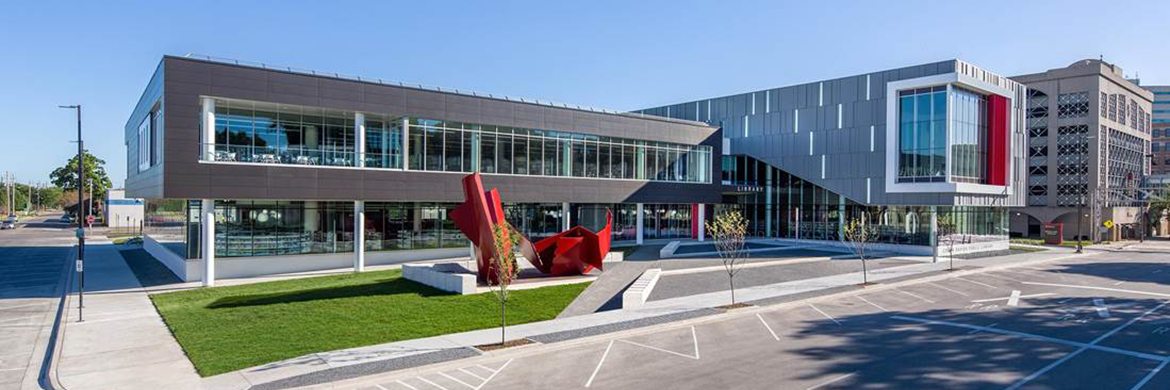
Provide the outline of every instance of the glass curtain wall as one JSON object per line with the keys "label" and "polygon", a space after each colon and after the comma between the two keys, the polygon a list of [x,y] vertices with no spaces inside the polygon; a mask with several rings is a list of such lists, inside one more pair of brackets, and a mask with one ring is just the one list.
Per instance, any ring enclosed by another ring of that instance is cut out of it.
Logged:
{"label": "glass curtain wall", "polygon": [[988,126],[987,119],[988,102],[985,95],[953,86],[952,103],[951,137],[952,135],[951,150],[952,161],[951,170],[952,180],[957,182],[986,183],[987,141]]}
{"label": "glass curtain wall", "polygon": [[637,209],[636,204],[571,204],[572,221],[570,226],[581,226],[595,232],[604,227],[606,219],[606,211],[612,212],[612,220],[611,241],[631,241],[636,240],[636,229]]}
{"label": "glass curtain wall", "polygon": [[365,167],[397,169],[402,169],[402,154],[403,146],[402,134],[403,120],[399,117],[389,117],[366,114],[365,119],[366,150],[365,150]]}
{"label": "glass curtain wall", "polygon": [[898,104],[899,116],[898,128],[899,160],[897,181],[902,182],[942,182],[946,180],[946,150],[947,86],[940,86],[900,91]]}
{"label": "glass curtain wall", "polygon": [[216,161],[247,162],[282,164],[344,166],[355,166],[354,151],[356,140],[354,133],[354,116],[352,112],[306,107],[216,99],[215,138],[214,151]]}

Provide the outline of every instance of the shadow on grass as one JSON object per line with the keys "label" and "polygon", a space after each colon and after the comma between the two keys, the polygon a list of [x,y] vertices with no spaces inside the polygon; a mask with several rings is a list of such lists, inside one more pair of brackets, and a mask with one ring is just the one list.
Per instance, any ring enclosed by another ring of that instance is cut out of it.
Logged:
{"label": "shadow on grass", "polygon": [[[1009,333],[1020,332],[1087,344],[1165,301],[1154,299],[1123,299],[1106,296],[1113,314],[1110,318],[1098,317],[1092,297],[1027,300],[1027,307],[1009,308],[999,307],[985,311],[986,305],[971,308],[863,314],[837,317],[837,322],[826,320],[807,321],[793,337],[799,340],[817,340],[815,345],[793,350],[800,358],[824,363],[798,377],[805,380],[831,378],[841,379],[817,389],[1001,389],[1076,351],[1077,346]],[[1034,378],[1023,388],[1050,389],[1081,389],[1130,388],[1159,364],[1159,360],[1090,349],[1058,366],[1050,374]],[[1170,307],[1164,307],[1108,337],[1098,345],[1162,356],[1170,353],[1170,347],[1149,331],[1170,320]],[[1160,375],[1144,388],[1165,389],[1170,375]]]}
{"label": "shadow on grass", "polygon": [[382,279],[355,285],[319,288],[315,289],[223,297],[218,299],[206,307],[212,309],[257,306],[294,303],[373,296],[410,294],[425,297],[455,295],[450,293],[427,286],[399,277],[388,277]]}

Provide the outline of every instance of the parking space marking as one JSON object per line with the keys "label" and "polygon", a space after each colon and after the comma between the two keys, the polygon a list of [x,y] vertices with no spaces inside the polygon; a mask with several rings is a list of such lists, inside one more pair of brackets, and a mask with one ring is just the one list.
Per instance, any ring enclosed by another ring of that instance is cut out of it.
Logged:
{"label": "parking space marking", "polygon": [[888,310],[883,307],[872,302],[860,295],[856,295],[855,297],[856,297],[864,302],[877,308],[883,312],[889,312],[889,310]]}
{"label": "parking space marking", "polygon": [[940,284],[938,284],[933,282],[929,282],[925,284],[938,288],[958,294],[962,296],[969,296],[969,294],[964,292],[946,287]]}
{"label": "parking space marking", "polygon": [[668,350],[631,341],[619,339],[618,341],[633,345],[658,351],[692,359],[699,360],[699,350],[697,341],[697,337],[694,326],[691,327],[694,345],[694,356],[692,356],[673,351]]}
{"label": "parking space marking", "polygon": [[983,286],[992,289],[998,289],[998,287],[988,284],[972,280],[967,279],[960,277],[955,277],[954,279],[963,281]]}
{"label": "parking space marking", "polygon": [[429,380],[422,376],[419,376],[415,378],[434,387],[443,390],[450,390],[440,385]]}
{"label": "parking space marking", "polygon": [[835,378],[808,388],[805,390],[814,390],[845,379],[852,376],[856,374],[855,372],[844,375]]}
{"label": "parking space marking", "polygon": [[1093,301],[1096,311],[1099,317],[1105,318],[1109,318],[1111,316],[1109,312],[1108,306],[1104,304],[1104,299],[1099,298],[1095,298]]}
{"label": "parking space marking", "polygon": [[486,379],[470,371],[463,368],[459,368],[459,372],[460,371],[471,376],[476,378],[482,381],[486,380]]}
{"label": "parking space marking", "polygon": [[400,380],[396,380],[396,384],[397,383],[412,390],[419,390],[419,389]]}
{"label": "parking space marking", "polygon": [[761,314],[757,313],[757,316],[771,335],[776,341],[777,341],[781,340],[779,338],[773,330],[768,324],[762,316]]}
{"label": "parking space marking", "polygon": [[1137,390],[1141,388],[1146,384],[1157,374],[1170,362],[1169,358],[1161,363],[1149,373],[1129,390]]}
{"label": "parking space marking", "polygon": [[1000,275],[995,274],[990,272],[986,272],[979,275],[983,276],[990,277],[1017,283],[1023,283],[1023,281],[1018,279],[1008,277]]}
{"label": "parking space marking", "polygon": [[837,320],[823,311],[818,308],[810,303],[807,304],[807,305],[824,316],[829,319],[833,322],[838,325],[842,324]]}
{"label": "parking space marking", "polygon": [[[955,327],[974,330],[978,330],[984,332],[1015,336],[1023,338],[1056,343],[1074,347],[1090,349],[1140,358],[1150,360],[1159,360],[1170,358],[1170,356],[1165,356],[1142,352],[1132,351],[1123,349],[1063,339],[1042,335],[996,328],[939,320],[894,315],[890,318],[930,325],[938,325]],[[1116,332],[1111,332],[1109,335]]]}
{"label": "parking space marking", "polygon": [[590,387],[608,355],[614,343],[614,340],[611,340],[604,352],[595,369],[583,387]]}
{"label": "parking space marking", "polygon": [[[1023,378],[1019,381],[1004,390],[1014,390],[1018,389],[1028,382],[1058,366],[1068,360],[1093,347],[1097,347],[1097,344],[1150,314],[1160,309],[1170,303],[1170,301],[1166,301],[1148,310],[1142,314],[1122,324],[1108,332],[1100,336],[1089,343],[1081,347],[1075,351]],[[1165,361],[1168,357],[1162,357],[1161,360]]]}
{"label": "parking space marking", "polygon": [[[982,331],[982,329],[976,329],[966,333],[969,334],[974,334]],[[999,323],[993,323],[989,325],[987,325],[987,328],[994,328]]]}
{"label": "parking space marking", "polygon": [[1010,306],[1018,306],[1018,303],[1021,296],[1021,291],[1019,290],[1013,290],[1008,300],[1007,305]]}
{"label": "parking space marking", "polygon": [[[1008,300],[1010,305],[1011,296],[1007,297],[972,300],[971,302],[976,303],[981,303],[999,301]],[[1018,298],[1030,298],[1047,296],[1056,295],[1053,293],[1036,293],[1038,294],[1019,295]],[[1014,293],[1018,290],[1013,290]]]}
{"label": "parking space marking", "polygon": [[1032,282],[1023,282],[1024,284],[1057,287],[1075,288],[1096,290],[1129,293],[1156,296],[1170,298],[1170,294],[1159,293],[1153,292],[1134,290],[1110,288],[1106,287],[1059,284]]}
{"label": "parking space marking", "polygon": [[445,373],[441,372],[438,374],[449,379],[455,382],[465,386],[471,389],[476,389],[476,387],[471,385]]}
{"label": "parking space marking", "polygon": [[927,303],[937,303],[937,302],[912,293],[901,289],[894,289],[894,290],[910,296],[918,299]]}

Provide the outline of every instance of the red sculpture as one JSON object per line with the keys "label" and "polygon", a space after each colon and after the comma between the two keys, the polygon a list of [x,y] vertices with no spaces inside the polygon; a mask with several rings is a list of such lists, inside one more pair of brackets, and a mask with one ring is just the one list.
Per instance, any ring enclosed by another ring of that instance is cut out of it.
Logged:
{"label": "red sculpture", "polygon": [[[534,246],[526,237],[521,239],[520,253],[541,272],[555,276],[583,274],[595,269],[603,269],[603,260],[610,250],[612,215],[608,210],[606,227],[596,233],[579,226],[539,241]],[[453,211],[452,217],[456,225],[472,243],[475,249],[479,271],[478,281],[495,283],[495,274],[492,260],[496,254],[493,227],[502,224],[505,230],[511,228],[505,221],[501,200],[497,188],[485,192],[478,172],[463,178],[463,185],[466,201]]]}

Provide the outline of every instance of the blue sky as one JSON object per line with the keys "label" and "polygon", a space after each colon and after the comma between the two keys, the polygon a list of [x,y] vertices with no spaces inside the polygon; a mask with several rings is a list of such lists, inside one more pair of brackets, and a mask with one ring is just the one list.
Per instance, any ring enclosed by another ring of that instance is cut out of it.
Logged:
{"label": "blue sky", "polygon": [[0,24],[0,171],[13,171],[20,182],[48,181],[49,172],[75,152],[74,116],[56,105],[82,103],[86,145],[106,162],[113,181],[121,186],[126,170],[123,124],[162,55],[197,53],[357,75],[622,110],[628,110],[959,57],[1004,76],[1036,72],[1103,55],[1149,85],[1170,84],[1170,29],[1166,25],[1170,2],[1158,1],[721,1],[254,1],[26,1],[5,3]]}

